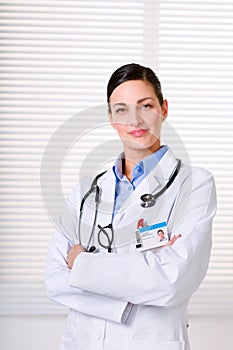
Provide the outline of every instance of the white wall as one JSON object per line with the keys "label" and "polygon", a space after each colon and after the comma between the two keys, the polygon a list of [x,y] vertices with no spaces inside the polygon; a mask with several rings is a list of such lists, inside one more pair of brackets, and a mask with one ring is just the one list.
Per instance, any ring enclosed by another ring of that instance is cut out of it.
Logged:
{"label": "white wall", "polygon": [[[59,344],[65,321],[65,316],[58,315],[56,316],[12,316],[0,317],[0,346],[1,350],[58,350]],[[190,319],[190,328],[189,328],[192,350],[220,350],[232,348],[233,340],[233,316],[192,316]]]}

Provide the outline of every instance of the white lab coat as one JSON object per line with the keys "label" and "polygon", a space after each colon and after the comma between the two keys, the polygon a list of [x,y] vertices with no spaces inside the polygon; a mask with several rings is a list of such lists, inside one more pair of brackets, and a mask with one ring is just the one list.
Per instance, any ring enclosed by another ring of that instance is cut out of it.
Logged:
{"label": "white lab coat", "polygon": [[[216,207],[216,198],[214,182],[211,174],[205,170],[182,164],[181,169],[173,184],[157,201],[154,207],[143,209],[141,205],[140,196],[145,193],[157,192],[167,181],[177,161],[169,149],[159,163],[131,194],[114,218],[113,223],[115,235],[114,248],[112,254],[100,248],[98,253],[82,253],[75,260],[72,270],[67,267],[66,258],[70,246],[77,241],[77,224],[81,199],[90,187],[90,180],[84,179],[73,190],[67,202],[60,220],[59,228],[55,233],[49,246],[46,280],[49,297],[54,301],[70,308],[65,331],[63,336],[61,350],[68,350],[185,350],[189,349],[187,330],[187,304],[192,294],[197,290],[207,271],[211,246],[211,237],[212,221]],[[136,251],[134,231],[140,218],[144,218],[144,223],[149,225],[166,221],[168,225],[168,231],[171,235],[182,234],[173,246],[142,252]],[[115,181],[114,173],[110,170],[97,181],[102,195],[96,223],[104,226],[111,222],[114,199]],[[89,238],[95,206],[93,194],[87,199],[82,220],[82,244],[86,245]],[[96,237],[92,243],[98,247]]]}

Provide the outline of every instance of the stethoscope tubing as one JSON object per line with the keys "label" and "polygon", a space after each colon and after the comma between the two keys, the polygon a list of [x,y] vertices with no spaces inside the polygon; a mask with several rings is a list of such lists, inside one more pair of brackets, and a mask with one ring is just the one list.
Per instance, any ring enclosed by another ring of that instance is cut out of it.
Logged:
{"label": "stethoscope tubing", "polygon": [[[112,224],[107,225],[109,226],[102,227],[101,225],[97,225],[98,229],[99,227],[98,237],[98,241],[99,245],[103,248],[108,249],[108,252],[111,252],[113,242],[114,238],[114,233],[113,229]],[[108,243],[108,245],[105,245],[101,242],[100,237],[101,233],[102,233],[106,236]],[[111,230],[111,239],[109,238],[109,234],[108,234],[105,229],[108,228]]]}
{"label": "stethoscope tubing", "polygon": [[82,245],[81,236],[81,224],[84,206],[85,202],[90,195],[95,191],[95,211],[93,223],[91,233],[88,242],[87,246],[87,250],[91,249],[90,248],[90,244],[93,237],[98,213],[98,208],[100,200],[100,192],[99,187],[97,184],[98,179],[107,171],[104,171],[96,176],[93,181],[90,188],[83,197],[80,204],[79,216],[78,225],[78,244]]}

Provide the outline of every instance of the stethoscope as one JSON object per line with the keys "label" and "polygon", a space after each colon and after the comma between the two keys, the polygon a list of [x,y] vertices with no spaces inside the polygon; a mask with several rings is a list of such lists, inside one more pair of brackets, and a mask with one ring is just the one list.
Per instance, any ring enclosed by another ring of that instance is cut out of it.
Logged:
{"label": "stethoscope", "polygon": [[[95,246],[91,246],[91,242],[94,235],[94,231],[95,229],[98,212],[98,209],[100,201],[100,189],[97,183],[98,179],[107,171],[104,171],[96,176],[93,181],[90,188],[84,196],[81,202],[80,207],[79,215],[78,230],[78,242],[81,246],[82,245],[81,238],[81,223],[83,212],[85,202],[90,195],[95,192],[95,210],[93,222],[91,231],[89,239],[87,245],[86,250],[89,252],[93,252],[97,251]],[[113,228],[111,223],[108,225],[103,227],[100,225],[96,225],[99,229],[98,233],[97,238],[99,245],[105,249],[107,249],[109,253],[112,251],[112,246],[114,238],[114,233]],[[103,234],[107,240],[107,244],[102,243],[101,238],[101,234]],[[110,230],[110,234],[106,231],[109,229]]]}
{"label": "stethoscope", "polygon": [[154,194],[145,194],[140,197],[141,201],[141,206],[144,208],[148,208],[154,206],[156,202],[156,199],[162,195],[171,185],[177,176],[181,166],[181,161],[179,158],[177,161],[177,164],[174,170],[171,174],[168,180],[168,181],[160,191],[153,195]]}
{"label": "stethoscope", "polygon": [[[95,210],[93,222],[91,231],[87,245],[86,250],[89,252],[96,252],[96,247],[90,244],[94,235],[94,231],[96,226],[96,222],[98,213],[98,209],[100,201],[100,189],[97,183],[98,179],[107,171],[104,171],[96,176],[93,181],[90,188],[86,193],[83,198],[80,205],[79,217],[78,228],[78,243],[82,246],[81,237],[81,224],[84,207],[85,202],[89,196],[93,193],[95,193]],[[155,205],[157,198],[161,196],[171,185],[175,179],[178,174],[181,167],[181,161],[179,158],[175,168],[172,172],[166,184],[162,188],[162,189],[155,194],[144,194],[140,197],[141,201],[141,206],[144,208],[149,208]],[[110,254],[112,250],[112,246],[114,239],[114,232],[113,227],[111,222],[109,225],[102,227],[101,225],[97,225],[99,230],[97,235],[97,239],[99,244],[102,248],[107,249]],[[105,238],[106,244],[101,239],[102,234]]]}

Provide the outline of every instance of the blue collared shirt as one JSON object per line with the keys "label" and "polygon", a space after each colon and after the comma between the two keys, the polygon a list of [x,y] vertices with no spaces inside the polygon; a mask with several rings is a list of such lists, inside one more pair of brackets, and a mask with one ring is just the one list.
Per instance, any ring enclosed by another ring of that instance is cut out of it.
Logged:
{"label": "blue collared shirt", "polygon": [[116,179],[115,190],[115,204],[114,208],[113,217],[120,208],[124,202],[130,194],[148,174],[156,165],[167,151],[168,147],[163,145],[159,150],[144,159],[134,166],[132,175],[132,179],[130,182],[125,175],[122,174],[122,157],[124,157],[123,153],[116,161],[112,169]]}

